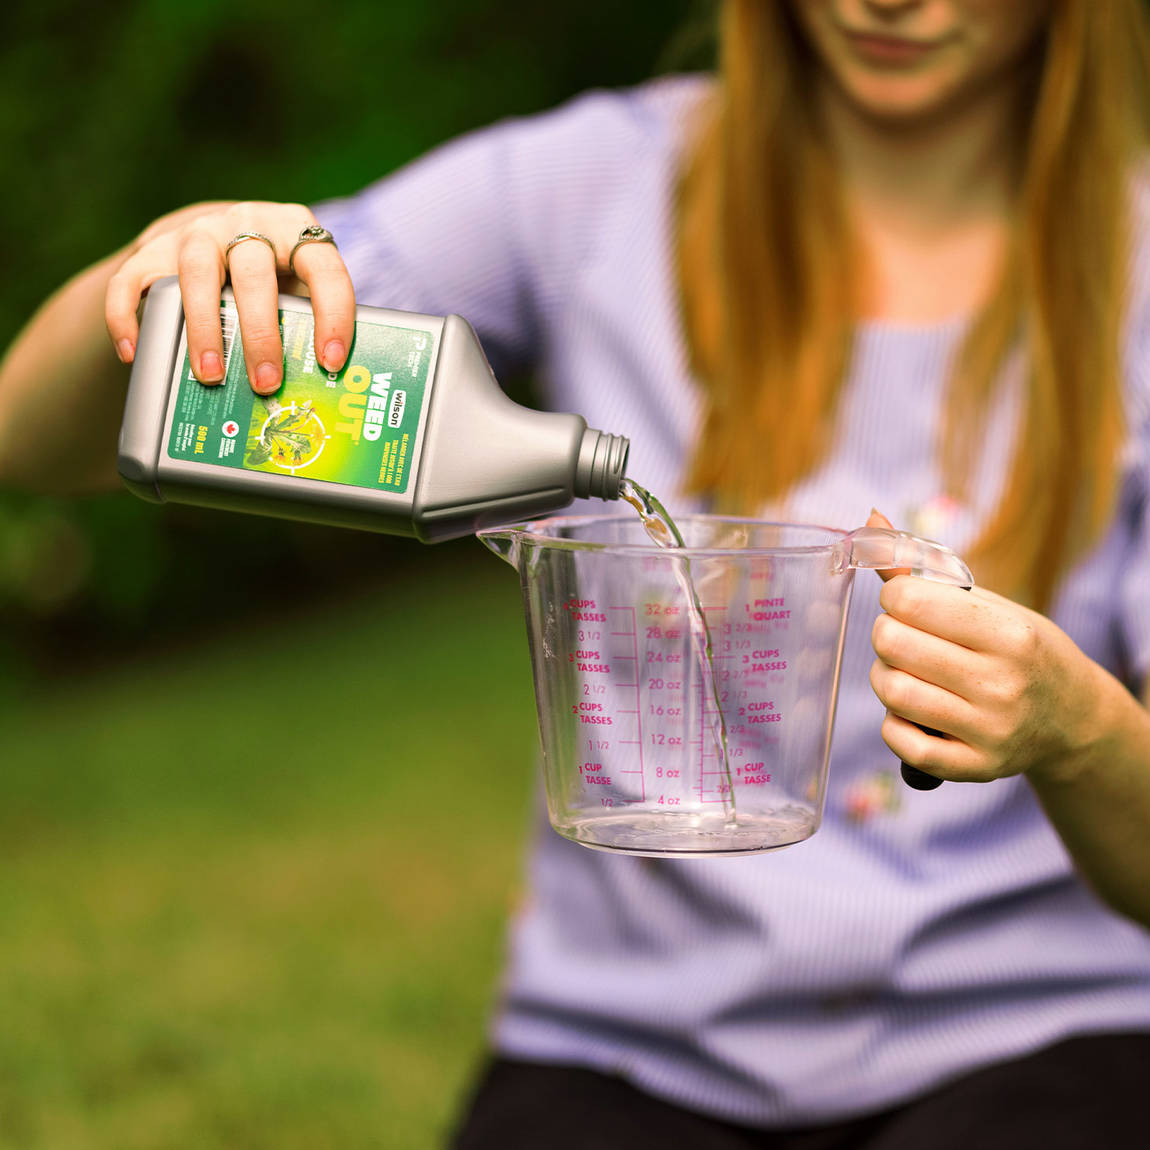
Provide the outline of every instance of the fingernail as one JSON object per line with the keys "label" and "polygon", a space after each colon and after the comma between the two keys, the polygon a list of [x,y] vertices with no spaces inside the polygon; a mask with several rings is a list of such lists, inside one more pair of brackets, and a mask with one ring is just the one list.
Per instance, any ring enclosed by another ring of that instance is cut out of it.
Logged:
{"label": "fingernail", "polygon": [[131,340],[123,337],[116,346],[117,353],[122,362],[127,363],[132,363],[134,356],[134,346]]}
{"label": "fingernail", "polygon": [[267,394],[277,389],[280,381],[280,373],[276,365],[269,362],[263,362],[257,368],[255,377],[257,390],[262,393]]}
{"label": "fingernail", "polygon": [[324,362],[329,371],[335,371],[342,367],[346,356],[346,348],[340,340],[331,340],[324,347]]}
{"label": "fingernail", "polygon": [[203,354],[201,358],[201,372],[203,377],[209,379],[217,379],[223,375],[223,367],[221,358],[215,351],[208,351]]}

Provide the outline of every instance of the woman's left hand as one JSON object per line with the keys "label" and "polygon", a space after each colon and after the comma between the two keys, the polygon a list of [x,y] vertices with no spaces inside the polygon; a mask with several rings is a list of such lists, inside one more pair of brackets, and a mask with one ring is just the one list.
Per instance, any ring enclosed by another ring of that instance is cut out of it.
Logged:
{"label": "woman's left hand", "polygon": [[[1118,679],[1083,653],[1065,632],[1044,616],[983,588],[968,590],[886,570],[880,600],[885,612],[873,623],[872,640],[877,656],[869,679],[888,712],[882,728],[883,739],[900,759],[937,777],[959,781],[985,781],[1023,773],[1082,876],[1109,905],[1145,928],[1150,924],[1150,714]],[[874,511],[867,525],[890,527],[889,521]],[[935,728],[941,735],[928,734],[914,724]]]}
{"label": "woman's left hand", "polygon": [[[895,575],[882,588],[880,602],[885,612],[875,620],[871,640],[877,657],[869,675],[872,688],[889,711],[881,729],[885,742],[902,761],[942,778],[963,781],[985,781],[1031,771],[1058,771],[1094,748],[1105,735],[1100,704],[1113,680],[1046,617],[983,588],[966,590],[905,575]],[[938,729],[945,737],[930,736],[914,724]]]}

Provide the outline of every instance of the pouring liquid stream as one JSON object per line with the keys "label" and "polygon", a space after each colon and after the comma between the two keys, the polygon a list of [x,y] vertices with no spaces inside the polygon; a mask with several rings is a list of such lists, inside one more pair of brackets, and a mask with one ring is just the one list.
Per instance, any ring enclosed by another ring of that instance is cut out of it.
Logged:
{"label": "pouring liquid stream", "polygon": [[[678,557],[673,564],[675,577],[685,597],[692,635],[703,680],[704,711],[709,700],[711,707],[709,728],[715,752],[724,776],[723,807],[726,825],[733,826],[737,823],[735,794],[731,772],[727,728],[714,671],[714,657],[712,637],[699,596],[691,575],[690,560]],[[657,546],[671,550],[685,548],[681,533],[662,503],[650,492],[629,478],[624,478],[620,484],[619,497],[631,505],[639,515],[647,534]]]}

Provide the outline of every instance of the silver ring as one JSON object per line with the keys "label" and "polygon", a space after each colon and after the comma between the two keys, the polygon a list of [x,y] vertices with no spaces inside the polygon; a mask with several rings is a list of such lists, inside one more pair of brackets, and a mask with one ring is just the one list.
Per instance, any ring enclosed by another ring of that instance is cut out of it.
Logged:
{"label": "silver ring", "polygon": [[224,257],[225,267],[228,266],[229,255],[232,248],[238,244],[248,240],[258,240],[266,244],[272,253],[278,265],[278,254],[274,242],[268,237],[260,233],[252,232],[242,232],[236,234],[227,244],[224,250]]}
{"label": "silver ring", "polygon": [[318,224],[312,224],[302,229],[297,241],[291,250],[289,257],[289,271],[295,276],[294,260],[296,253],[301,246],[311,243],[327,243],[337,247],[335,240],[331,232]]}

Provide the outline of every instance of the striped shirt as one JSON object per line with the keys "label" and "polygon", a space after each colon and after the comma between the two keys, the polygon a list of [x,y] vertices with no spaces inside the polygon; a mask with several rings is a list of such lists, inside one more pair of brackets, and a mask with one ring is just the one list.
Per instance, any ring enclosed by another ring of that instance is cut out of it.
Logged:
{"label": "striped shirt", "polygon": [[[825,816],[818,835],[786,852],[737,859],[651,860],[589,852],[549,831],[541,804],[531,853],[529,893],[511,928],[509,963],[491,1034],[499,1051],[523,1059],[584,1065],[624,1076],[645,1091],[699,1111],[755,1126],[802,1125],[886,1107],[980,1065],[1024,1054],[1068,1035],[1150,1027],[1150,934],[1111,912],[1077,879],[1066,851],[1022,778],[918,793],[894,784],[898,767],[879,735],[884,710],[867,683],[879,580],[859,576],[848,626]],[[441,314],[458,311],[476,326],[497,373],[534,369],[551,405],[632,440],[630,474],[664,498],[673,512],[691,510],[694,501],[677,496],[702,419],[703,399],[688,369],[673,269],[672,201],[688,120],[706,81],[675,77],[623,92],[590,93],[551,113],[500,124],[450,144],[355,196],[317,206],[317,217],[336,234],[362,302]],[[867,323],[857,331],[831,458],[793,494],[788,513],[796,519],[851,528],[864,522],[871,508],[963,551],[999,497],[1016,420],[1020,364],[1013,364],[965,506],[946,498],[936,447],[946,379],[965,325],[954,322],[919,328]],[[1051,615],[1087,654],[1136,688],[1150,666],[1150,289],[1150,260],[1139,255],[1126,354],[1130,428],[1119,510],[1107,535],[1061,582]]]}

